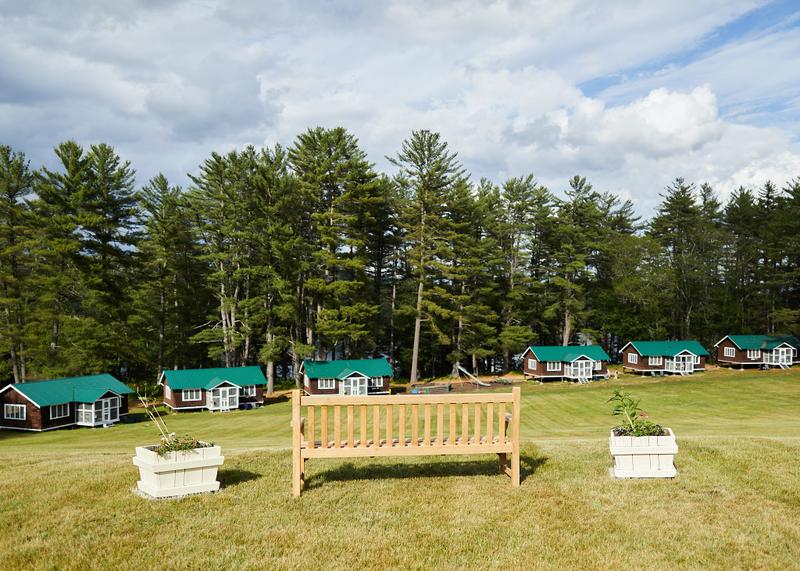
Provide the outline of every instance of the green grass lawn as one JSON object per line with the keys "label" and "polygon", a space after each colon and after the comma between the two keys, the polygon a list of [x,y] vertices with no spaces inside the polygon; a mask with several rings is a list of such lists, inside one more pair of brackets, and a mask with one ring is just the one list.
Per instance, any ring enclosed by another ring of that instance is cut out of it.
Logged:
{"label": "green grass lawn", "polygon": [[[523,484],[512,490],[508,478],[497,475],[494,456],[310,461],[307,465],[308,489],[299,500],[290,497],[289,402],[279,402],[254,411],[168,415],[169,429],[221,443],[226,459],[219,476],[224,488],[216,494],[165,501],[146,501],[130,493],[138,475],[131,461],[134,446],[155,441],[154,429],[146,423],[121,424],[109,429],[80,429],[27,435],[0,430],[0,550],[3,568],[167,568],[206,569],[335,568],[609,568],[798,568],[800,557],[800,370],[763,372],[715,371],[689,378],[624,378],[585,386],[568,384],[526,385],[523,389]],[[617,385],[633,391],[653,419],[674,429],[679,441],[678,478],[668,481],[617,481],[609,478],[608,430],[614,423],[605,400]]]}

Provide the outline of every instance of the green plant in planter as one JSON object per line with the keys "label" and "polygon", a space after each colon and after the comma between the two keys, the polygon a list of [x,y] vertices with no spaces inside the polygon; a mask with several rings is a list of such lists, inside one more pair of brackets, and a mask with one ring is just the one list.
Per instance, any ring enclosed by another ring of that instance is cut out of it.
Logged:
{"label": "green plant in planter", "polygon": [[666,434],[666,431],[659,425],[647,419],[639,405],[640,400],[634,400],[630,394],[619,389],[616,389],[612,397],[606,402],[614,403],[613,415],[623,417],[624,423],[620,426],[613,428],[615,436],[661,436]]}
{"label": "green plant in planter", "polygon": [[155,425],[161,436],[159,445],[152,449],[161,456],[165,456],[168,452],[183,451],[187,451],[212,446],[214,444],[200,441],[188,435],[178,436],[173,432],[169,432],[164,421],[155,405],[151,402],[149,398],[138,393],[136,393],[148,417]]}

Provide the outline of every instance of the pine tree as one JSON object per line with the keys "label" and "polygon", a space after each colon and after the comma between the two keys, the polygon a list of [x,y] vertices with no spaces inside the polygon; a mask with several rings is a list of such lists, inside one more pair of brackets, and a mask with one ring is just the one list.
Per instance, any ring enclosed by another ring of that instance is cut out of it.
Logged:
{"label": "pine tree", "polygon": [[407,246],[407,261],[411,278],[416,286],[416,300],[414,312],[414,329],[410,378],[412,383],[416,382],[418,375],[418,366],[422,321],[432,314],[442,313],[443,309],[426,295],[426,285],[431,286],[446,269],[441,260],[453,259],[450,252],[452,231],[446,216],[453,191],[465,179],[465,171],[458,161],[457,155],[449,150],[447,144],[438,133],[422,130],[412,132],[411,137],[403,142],[400,152],[390,160],[399,170],[395,179],[404,197],[404,207],[401,213],[401,221]]}
{"label": "pine tree", "polygon": [[[39,376],[62,376],[81,372],[85,359],[92,360],[92,356],[80,351],[62,351],[64,340],[64,325],[70,320],[77,322],[81,319],[75,312],[85,292],[81,270],[81,245],[76,207],[77,197],[86,191],[90,169],[89,160],[80,146],[72,140],[57,145],[55,151],[62,171],[43,169],[35,184],[36,198],[31,202],[33,231],[28,245],[32,261],[30,286],[35,300],[26,326],[31,368]],[[77,344],[82,340],[75,338]]]}
{"label": "pine tree", "polygon": [[162,173],[148,181],[139,194],[140,206],[144,216],[142,222],[144,234],[139,245],[137,287],[134,299],[135,314],[132,325],[135,331],[139,350],[138,361],[146,363],[157,379],[164,369],[195,366],[202,362],[202,355],[197,353],[195,344],[189,342],[195,327],[203,322],[210,296],[206,286],[208,267],[199,260],[200,254],[186,199],[180,187],[171,186]]}
{"label": "pine tree", "polygon": [[309,199],[312,212],[307,233],[313,254],[311,271],[304,283],[309,294],[307,314],[318,337],[307,340],[323,355],[330,348],[335,354],[338,346],[347,355],[374,348],[370,342],[371,323],[379,310],[378,302],[369,286],[367,272],[367,245],[375,218],[373,211],[383,200],[380,194],[385,187],[376,175],[354,136],[342,128],[331,129],[315,128],[301,134],[288,154],[291,167],[298,179],[301,194]]}
{"label": "pine tree", "polygon": [[499,203],[495,208],[500,214],[498,238],[504,260],[502,286],[502,322],[499,340],[503,358],[503,370],[510,370],[510,354],[521,351],[536,338],[531,327],[535,305],[534,297],[540,285],[533,276],[534,257],[543,253],[540,247],[543,236],[551,232],[550,210],[553,199],[548,190],[538,184],[533,174],[508,179],[503,185]]}
{"label": "pine tree", "polygon": [[134,173],[129,162],[123,162],[111,146],[104,144],[92,145],[86,156],[88,169],[85,184],[79,186],[74,203],[76,217],[80,230],[81,254],[78,258],[86,293],[81,304],[83,317],[79,334],[87,354],[91,354],[94,370],[116,370],[129,363],[133,357],[128,350],[132,343],[128,321],[131,300],[133,267],[133,253],[138,237],[138,209],[134,186]]}
{"label": "pine tree", "polygon": [[29,275],[28,261],[26,259],[26,244],[29,240],[31,228],[29,222],[27,201],[32,191],[35,178],[23,153],[13,151],[10,147],[0,145],[0,286],[2,293],[0,300],[0,338],[9,352],[12,378],[15,383],[25,382],[27,374],[25,335],[26,316],[30,293],[27,286]]}

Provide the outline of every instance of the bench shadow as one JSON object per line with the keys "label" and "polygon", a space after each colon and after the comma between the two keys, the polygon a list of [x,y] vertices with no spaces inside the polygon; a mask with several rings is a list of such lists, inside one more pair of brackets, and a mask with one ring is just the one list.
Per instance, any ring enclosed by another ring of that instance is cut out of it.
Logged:
{"label": "bench shadow", "polygon": [[[346,462],[336,467],[308,476],[305,483],[308,490],[323,486],[326,482],[383,479],[436,478],[459,476],[494,475],[500,476],[498,469],[498,461],[496,457],[492,459],[464,461],[444,461],[420,463],[410,463],[357,465],[352,462]],[[546,456],[521,453],[520,458],[521,481],[532,475],[550,459]]]}
{"label": "bench shadow", "polygon": [[220,483],[221,488],[227,488],[234,487],[242,483],[253,481],[261,478],[262,474],[257,473],[246,470],[221,468],[218,473],[218,480]]}

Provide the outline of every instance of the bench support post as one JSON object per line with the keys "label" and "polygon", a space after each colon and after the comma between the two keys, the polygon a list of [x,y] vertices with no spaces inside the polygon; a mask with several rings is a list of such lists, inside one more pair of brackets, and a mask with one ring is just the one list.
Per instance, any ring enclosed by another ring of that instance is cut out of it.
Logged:
{"label": "bench support post", "polygon": [[301,494],[303,483],[303,461],[301,453],[301,433],[300,426],[301,422],[300,415],[301,410],[300,403],[300,390],[292,390],[292,420],[291,420],[293,439],[292,446],[292,485],[293,495],[298,498]]}
{"label": "bench support post", "polygon": [[513,487],[520,487],[520,428],[521,406],[521,390],[519,386],[512,389],[513,397],[512,428],[512,455],[511,478]]}

